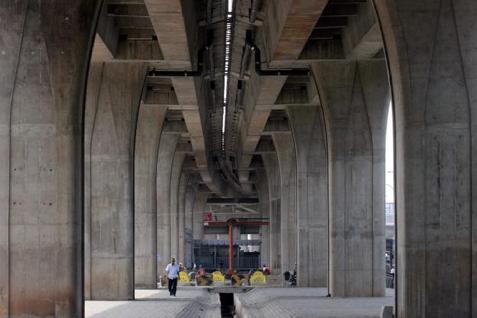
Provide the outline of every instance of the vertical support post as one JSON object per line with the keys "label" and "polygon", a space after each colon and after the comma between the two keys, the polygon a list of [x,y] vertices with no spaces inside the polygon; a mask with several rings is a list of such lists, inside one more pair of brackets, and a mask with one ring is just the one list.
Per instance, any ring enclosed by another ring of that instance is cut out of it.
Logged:
{"label": "vertical support post", "polygon": [[233,227],[232,223],[228,223],[228,227],[229,245],[229,272],[232,272],[233,266]]}

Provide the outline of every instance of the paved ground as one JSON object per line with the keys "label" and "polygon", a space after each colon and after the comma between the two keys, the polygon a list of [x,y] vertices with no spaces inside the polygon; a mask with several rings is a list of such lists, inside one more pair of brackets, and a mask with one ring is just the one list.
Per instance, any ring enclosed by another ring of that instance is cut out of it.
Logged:
{"label": "paved ground", "polygon": [[[235,293],[235,304],[240,318],[260,318],[264,317],[279,318],[379,318],[383,306],[388,305],[392,306],[394,301],[392,290],[388,290],[388,296],[379,298],[326,298],[327,290],[323,288],[272,288],[265,287],[253,289],[247,293]],[[220,318],[220,302],[217,294],[209,293],[207,288],[195,287],[179,287],[176,297],[171,297],[166,289],[146,290],[136,290],[136,301],[86,301],[86,318],[167,318],[171,317],[186,318]]]}
{"label": "paved ground", "polygon": [[392,291],[388,291],[388,297],[372,298],[326,298],[327,290],[323,288],[258,288],[244,294],[235,294],[235,303],[240,317],[245,318],[271,317],[276,318],[352,318],[380,318],[383,305],[392,306],[394,302]]}
{"label": "paved ground", "polygon": [[136,290],[136,301],[85,301],[85,318],[168,318],[177,317],[186,318],[190,317],[197,318],[210,318],[220,317],[220,303],[217,294],[210,294],[206,289],[190,287],[180,287],[177,292],[177,297],[170,297],[167,289],[149,290]]}

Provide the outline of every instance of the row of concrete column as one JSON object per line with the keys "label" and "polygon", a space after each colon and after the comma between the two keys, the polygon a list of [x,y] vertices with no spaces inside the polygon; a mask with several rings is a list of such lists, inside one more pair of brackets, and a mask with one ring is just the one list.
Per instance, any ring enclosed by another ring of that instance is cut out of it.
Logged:
{"label": "row of concrete column", "polygon": [[290,131],[271,133],[276,152],[262,155],[268,178],[268,187],[273,196],[269,194],[267,210],[270,220],[270,229],[261,236],[268,235],[269,246],[262,250],[268,252],[279,249],[280,253],[273,252],[266,256],[272,267],[280,272],[297,268],[299,286],[329,287],[332,296],[383,296],[385,292],[384,183],[384,148],[386,120],[390,98],[386,67],[384,59],[362,62],[322,62],[313,65],[313,83],[319,91],[319,106],[286,106]]}
{"label": "row of concrete column", "polygon": [[[134,287],[155,288],[172,256],[180,262],[186,263],[186,249],[189,248],[187,265],[192,263],[192,238],[201,238],[202,217],[206,196],[197,193],[190,186],[186,204],[188,173],[182,170],[186,152],[178,148],[181,136],[178,132],[161,131],[168,108],[163,106],[148,106],[140,101],[145,74],[143,63],[101,63],[91,64],[86,106],[85,177],[85,296],[89,299],[134,299]],[[186,233],[190,233],[188,242],[186,247]]]}

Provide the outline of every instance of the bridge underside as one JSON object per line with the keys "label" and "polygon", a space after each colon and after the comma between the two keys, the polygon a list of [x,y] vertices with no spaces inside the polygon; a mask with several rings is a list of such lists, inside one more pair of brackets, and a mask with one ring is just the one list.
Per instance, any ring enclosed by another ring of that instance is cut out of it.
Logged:
{"label": "bridge underside", "polygon": [[[206,269],[225,268],[244,270],[267,265],[281,286],[282,272],[297,270],[297,286],[306,288],[301,296],[305,300],[307,290],[324,291],[333,298],[386,299],[385,152],[388,111],[394,112],[396,228],[394,255],[396,260],[395,309],[398,317],[477,317],[477,213],[472,203],[477,191],[474,155],[477,100],[477,34],[475,1],[343,0],[49,0],[1,0],[0,13],[0,317],[84,317],[84,300],[134,300],[136,289],[156,289],[172,256],[189,268],[203,264]],[[247,297],[238,300],[245,308],[252,303]]]}

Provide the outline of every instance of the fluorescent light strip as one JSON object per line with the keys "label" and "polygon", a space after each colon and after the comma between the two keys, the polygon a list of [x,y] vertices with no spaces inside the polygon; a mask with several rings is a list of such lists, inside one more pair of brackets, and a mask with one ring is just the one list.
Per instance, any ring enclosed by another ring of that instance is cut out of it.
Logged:
{"label": "fluorescent light strip", "polygon": [[228,77],[231,59],[231,43],[232,33],[231,35],[232,29],[232,25],[231,21],[233,8],[233,0],[227,0],[227,18],[225,34],[225,49],[224,72],[224,82],[223,103],[222,126],[222,147],[224,150],[224,139],[227,109],[226,109],[228,98]]}

